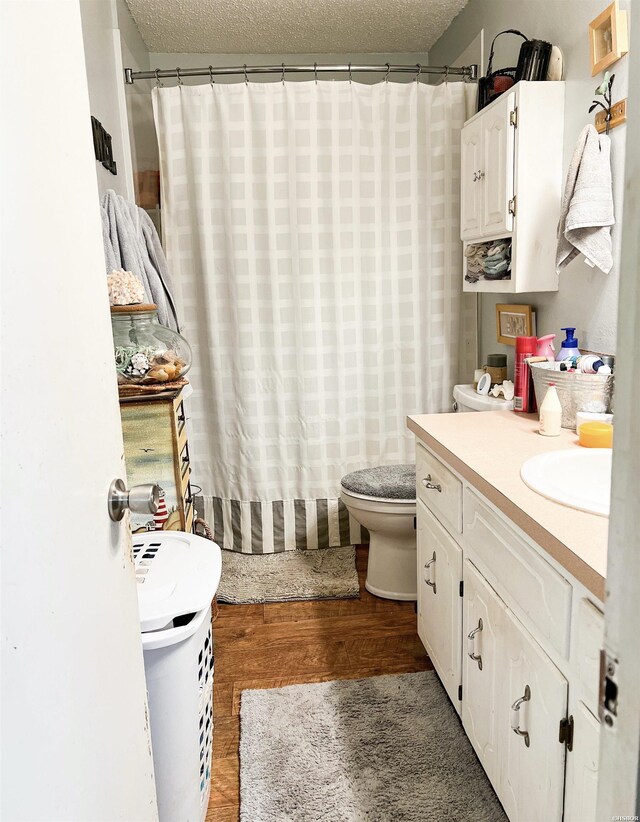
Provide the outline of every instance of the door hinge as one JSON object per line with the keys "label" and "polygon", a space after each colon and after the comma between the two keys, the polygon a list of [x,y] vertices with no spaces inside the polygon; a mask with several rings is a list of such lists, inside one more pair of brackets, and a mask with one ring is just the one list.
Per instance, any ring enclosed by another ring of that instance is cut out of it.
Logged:
{"label": "door hinge", "polygon": [[461,702],[462,698],[462,685],[459,685],[458,688],[458,698]]}
{"label": "door hinge", "polygon": [[559,742],[566,745],[568,751],[572,752],[573,746],[574,724],[573,716],[572,715],[567,718],[561,719],[559,725]]}
{"label": "door hinge", "polygon": [[517,128],[517,120],[518,108],[516,107],[515,106],[514,110],[510,111],[509,119],[509,123],[512,127]]}
{"label": "door hinge", "polygon": [[606,649],[601,649],[600,654],[600,676],[598,710],[600,719],[607,727],[612,728],[617,719],[618,695],[618,676],[617,671],[619,663],[618,659],[606,651]]}
{"label": "door hinge", "polygon": [[508,205],[508,212],[514,216],[516,215],[516,196],[514,195],[512,199],[509,200]]}
{"label": "door hinge", "polygon": [[459,583],[459,596],[462,597],[464,596],[464,582],[462,579]]}
{"label": "door hinge", "polygon": [[414,517],[413,520],[413,526],[414,530],[417,530],[417,517]]}

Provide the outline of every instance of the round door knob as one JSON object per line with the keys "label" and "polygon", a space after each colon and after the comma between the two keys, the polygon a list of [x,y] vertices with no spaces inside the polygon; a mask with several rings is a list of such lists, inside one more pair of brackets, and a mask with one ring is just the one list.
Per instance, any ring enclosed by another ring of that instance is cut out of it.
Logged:
{"label": "round door knob", "polygon": [[155,484],[146,484],[135,486],[127,490],[123,480],[118,478],[111,483],[108,495],[108,510],[111,521],[121,521],[127,508],[136,513],[144,513],[155,514],[158,510],[160,498],[160,487]]}

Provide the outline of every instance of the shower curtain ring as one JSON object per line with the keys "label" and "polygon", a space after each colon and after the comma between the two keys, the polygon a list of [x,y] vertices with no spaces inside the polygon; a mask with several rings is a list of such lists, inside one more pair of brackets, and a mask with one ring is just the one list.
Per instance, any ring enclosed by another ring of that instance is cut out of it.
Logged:
{"label": "shower curtain ring", "polygon": [[156,68],[154,71],[156,79],[156,87],[163,87],[163,83],[160,81],[159,74],[159,69]]}
{"label": "shower curtain ring", "polygon": [[422,67],[420,63],[416,64],[417,68],[417,72],[415,80],[417,84],[418,83],[420,82],[420,78],[422,69]]}
{"label": "shower curtain ring", "polygon": [[444,82],[446,83],[448,82],[449,74],[449,67],[447,64],[445,67],[445,73]]}
{"label": "shower curtain ring", "polygon": [[352,81],[352,77],[351,62],[349,62],[348,65],[348,72],[349,82],[351,85]]}
{"label": "shower curtain ring", "polygon": [[391,69],[390,64],[388,63],[385,64],[387,69],[385,77],[385,81],[387,84],[389,80],[389,76]]}
{"label": "shower curtain ring", "polygon": [[282,74],[281,81],[284,87],[285,81],[285,65],[283,62],[281,65],[282,70]]}
{"label": "shower curtain ring", "polygon": [[209,65],[209,68],[210,82],[212,86],[215,82],[213,75],[213,69],[212,65]]}
{"label": "shower curtain ring", "polygon": [[315,83],[317,86],[318,82],[318,75],[317,62],[314,62],[314,73]]}
{"label": "shower curtain ring", "polygon": [[245,84],[248,85],[249,81],[248,82],[247,64],[243,64],[243,68],[244,78]]}
{"label": "shower curtain ring", "polygon": [[176,69],[176,73],[178,82],[178,85],[181,86],[183,85],[181,76],[180,72],[180,68],[177,67]]}

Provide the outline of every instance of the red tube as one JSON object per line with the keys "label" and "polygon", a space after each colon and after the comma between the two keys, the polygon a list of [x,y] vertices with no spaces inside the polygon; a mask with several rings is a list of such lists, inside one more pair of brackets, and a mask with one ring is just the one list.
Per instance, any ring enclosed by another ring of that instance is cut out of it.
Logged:
{"label": "red tube", "polygon": [[516,336],[515,365],[514,411],[528,413],[535,410],[535,397],[531,384],[531,377],[529,365],[524,361],[528,357],[535,356],[537,348],[537,338],[533,336]]}

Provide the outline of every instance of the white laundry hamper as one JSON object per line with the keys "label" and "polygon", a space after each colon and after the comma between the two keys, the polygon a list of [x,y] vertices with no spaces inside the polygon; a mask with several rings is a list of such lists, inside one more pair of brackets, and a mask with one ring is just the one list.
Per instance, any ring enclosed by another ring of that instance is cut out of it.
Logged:
{"label": "white laundry hamper", "polygon": [[137,585],[159,817],[160,822],[202,822],[206,814],[211,782],[211,761],[213,737],[213,688],[214,660],[211,624],[211,603],[219,583],[221,571],[221,549],[214,543],[201,537],[183,532],[167,531],[133,535],[133,548]]}

